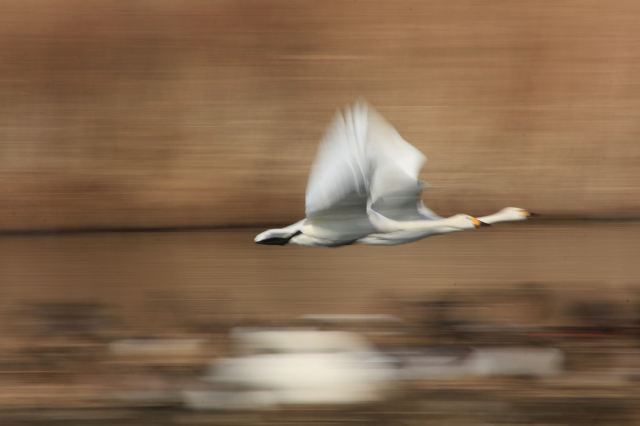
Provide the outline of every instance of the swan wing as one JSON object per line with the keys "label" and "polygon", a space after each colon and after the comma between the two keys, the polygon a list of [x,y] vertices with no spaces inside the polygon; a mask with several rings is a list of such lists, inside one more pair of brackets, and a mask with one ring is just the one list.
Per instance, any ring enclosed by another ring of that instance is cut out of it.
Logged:
{"label": "swan wing", "polygon": [[306,214],[310,221],[317,222],[327,220],[367,218],[366,210],[369,188],[370,174],[370,163],[367,158],[366,153],[367,121],[367,104],[362,102],[357,102],[352,106],[348,106],[342,111],[338,110],[333,120],[321,140],[316,158],[310,174],[306,192]]}
{"label": "swan wing", "polygon": [[367,132],[367,156],[371,162],[373,171],[370,186],[370,194],[369,207],[379,214],[396,221],[431,220],[442,219],[436,214],[425,206],[420,197],[423,189],[428,185],[418,179],[419,172],[427,159],[419,150],[404,140],[393,126],[373,108],[369,108]]}

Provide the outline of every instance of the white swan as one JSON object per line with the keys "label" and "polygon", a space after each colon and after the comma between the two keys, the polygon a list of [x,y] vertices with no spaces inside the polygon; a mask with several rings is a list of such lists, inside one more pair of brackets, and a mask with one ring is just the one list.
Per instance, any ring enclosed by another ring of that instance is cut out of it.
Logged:
{"label": "white swan", "polygon": [[398,245],[418,240],[426,237],[470,229],[505,221],[525,220],[534,215],[526,210],[511,207],[489,216],[478,218],[463,214],[442,218],[424,206],[420,198],[421,191],[427,185],[418,179],[419,172],[426,159],[424,155],[400,136],[393,126],[363,100],[359,100],[352,106],[346,106],[343,112],[338,111],[322,140],[310,175],[306,193],[306,210],[307,218],[282,229],[270,229],[255,237],[255,243],[269,245],[338,246],[356,243],[379,245]]}

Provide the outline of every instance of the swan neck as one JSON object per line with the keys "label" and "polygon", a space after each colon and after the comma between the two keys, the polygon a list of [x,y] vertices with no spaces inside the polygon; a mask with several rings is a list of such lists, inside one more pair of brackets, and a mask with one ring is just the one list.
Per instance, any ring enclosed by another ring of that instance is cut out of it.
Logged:
{"label": "swan neck", "polygon": [[514,221],[519,220],[518,218],[514,218],[508,215],[507,215],[502,211],[486,216],[482,217],[478,217],[476,218],[482,222],[492,225],[491,224],[502,222]]}

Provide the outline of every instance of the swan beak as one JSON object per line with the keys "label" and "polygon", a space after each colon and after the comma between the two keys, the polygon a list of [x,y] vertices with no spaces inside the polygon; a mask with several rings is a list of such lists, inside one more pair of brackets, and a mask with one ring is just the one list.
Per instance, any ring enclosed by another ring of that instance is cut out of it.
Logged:
{"label": "swan beak", "polygon": [[490,224],[483,222],[475,218],[471,218],[471,220],[475,227],[477,228],[491,226]]}
{"label": "swan beak", "polygon": [[528,211],[523,209],[521,212],[527,219],[535,217],[539,217],[541,215],[536,213],[530,212]]}

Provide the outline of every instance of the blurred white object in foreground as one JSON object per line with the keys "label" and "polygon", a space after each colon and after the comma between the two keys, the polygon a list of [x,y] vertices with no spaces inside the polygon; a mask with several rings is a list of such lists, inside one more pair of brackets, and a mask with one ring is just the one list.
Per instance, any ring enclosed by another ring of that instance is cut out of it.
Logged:
{"label": "blurred white object in foreground", "polygon": [[404,357],[404,366],[401,373],[403,378],[409,380],[432,379],[453,379],[467,377],[515,376],[538,377],[551,377],[563,373],[564,353],[560,350],[553,348],[475,348],[465,355],[443,354],[412,354]]}
{"label": "blurred white object in foreground", "polygon": [[218,361],[212,364],[209,372],[203,379],[212,384],[215,389],[200,391],[184,391],[185,405],[195,409],[241,409],[258,408],[282,404],[338,404],[366,402],[380,399],[386,384],[396,376],[392,361],[374,349],[357,334],[338,331],[239,331],[231,333],[238,352],[243,356]]}
{"label": "blurred white object in foreground", "polygon": [[563,351],[553,348],[483,348],[474,350],[468,361],[474,375],[483,376],[518,376],[541,377],[554,376],[563,373],[564,355]]}

